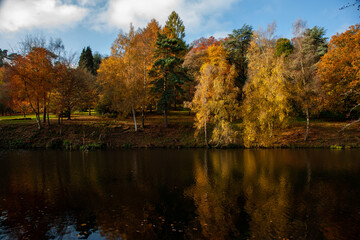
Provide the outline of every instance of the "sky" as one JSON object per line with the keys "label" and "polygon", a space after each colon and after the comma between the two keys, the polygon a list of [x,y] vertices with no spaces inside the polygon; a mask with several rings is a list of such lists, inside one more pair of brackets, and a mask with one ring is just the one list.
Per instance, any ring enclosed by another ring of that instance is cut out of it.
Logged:
{"label": "sky", "polygon": [[131,23],[137,28],[145,27],[150,20],[154,18],[163,26],[171,12],[175,10],[183,21],[186,29],[186,35],[185,40],[189,43],[201,37],[208,37],[213,36],[219,38],[225,37],[235,29],[239,29],[245,24],[251,25],[256,30],[260,27],[265,28],[271,23],[275,21],[277,25],[276,36],[292,39],[292,24],[299,18],[306,21],[308,27],[318,26],[323,27],[327,30],[326,35],[329,39],[332,35],[346,31],[348,27],[360,22],[360,12],[354,6],[340,10],[341,7],[354,0],[255,0],[132,0],[0,0],[0,49],[7,49],[11,52],[16,51],[19,42],[28,35],[45,37],[47,39],[61,38],[68,52],[75,53],[79,55],[84,47],[90,46],[93,52],[97,52],[103,55],[109,55],[111,45],[121,31],[127,32]]}

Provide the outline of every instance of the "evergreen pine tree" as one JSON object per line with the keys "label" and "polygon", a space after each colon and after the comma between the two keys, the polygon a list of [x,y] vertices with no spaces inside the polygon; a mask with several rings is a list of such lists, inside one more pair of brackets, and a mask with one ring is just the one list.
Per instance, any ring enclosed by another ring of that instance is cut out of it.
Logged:
{"label": "evergreen pine tree", "polygon": [[[227,39],[224,41],[223,45],[226,50],[228,54],[228,59],[231,65],[235,65],[236,71],[238,75],[235,82],[237,87],[240,89],[242,89],[247,79],[248,75],[248,59],[247,54],[249,46],[253,36],[253,28],[249,25],[245,24],[239,29],[235,29],[232,33],[228,35]],[[239,96],[240,101],[241,96]]]}
{"label": "evergreen pine tree", "polygon": [[185,49],[182,43],[183,41],[178,38],[171,38],[165,34],[158,33],[158,37],[156,43],[156,48],[154,56],[157,59],[153,65],[150,71],[150,75],[154,78],[153,83],[153,91],[161,93],[157,106],[158,111],[164,112],[164,122],[166,128],[168,125],[167,116],[170,105],[176,95],[176,92],[182,91],[181,86],[187,78],[183,66],[182,68],[183,58],[180,56]]}
{"label": "evergreen pine tree", "polygon": [[86,49],[84,48],[80,56],[79,63],[79,68],[84,69],[90,72],[91,74],[96,75],[96,71],[94,68],[94,61],[91,49],[89,45]]}

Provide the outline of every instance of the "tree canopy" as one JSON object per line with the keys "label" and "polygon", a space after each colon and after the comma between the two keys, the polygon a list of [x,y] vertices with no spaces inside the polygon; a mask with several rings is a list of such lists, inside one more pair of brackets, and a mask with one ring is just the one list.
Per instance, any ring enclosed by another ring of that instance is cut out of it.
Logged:
{"label": "tree canopy", "polygon": [[328,52],[322,57],[320,62],[317,65],[318,70],[317,71],[321,81],[321,85],[324,95],[326,108],[337,111],[346,111],[350,113],[355,110],[360,106],[360,100],[359,96],[360,90],[360,24],[355,25],[350,27],[346,32],[333,36],[330,41]]}

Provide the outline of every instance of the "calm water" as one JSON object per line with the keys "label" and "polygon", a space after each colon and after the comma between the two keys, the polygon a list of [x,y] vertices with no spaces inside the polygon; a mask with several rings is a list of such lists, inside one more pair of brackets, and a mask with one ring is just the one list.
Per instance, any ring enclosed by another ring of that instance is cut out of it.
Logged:
{"label": "calm water", "polygon": [[138,150],[94,152],[20,151],[0,152],[0,239],[203,239],[360,239],[360,150],[160,150]]}

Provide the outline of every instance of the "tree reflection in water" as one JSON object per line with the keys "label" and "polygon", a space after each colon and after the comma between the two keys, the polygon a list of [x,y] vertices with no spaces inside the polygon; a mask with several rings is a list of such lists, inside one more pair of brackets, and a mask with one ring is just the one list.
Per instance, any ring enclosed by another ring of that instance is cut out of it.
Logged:
{"label": "tree reflection in water", "polygon": [[360,234],[359,224],[360,220],[360,166],[359,151],[299,150],[149,150],[97,152],[84,153],[78,152],[56,152],[42,151],[0,152],[0,239],[55,239],[59,238],[126,239],[302,239],[357,239]]}

